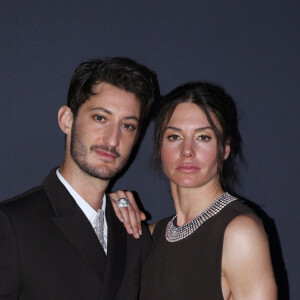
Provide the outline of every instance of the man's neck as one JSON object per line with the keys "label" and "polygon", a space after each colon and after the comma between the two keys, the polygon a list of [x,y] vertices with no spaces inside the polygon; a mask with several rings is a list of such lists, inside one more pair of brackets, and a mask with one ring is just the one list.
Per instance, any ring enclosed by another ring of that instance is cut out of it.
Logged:
{"label": "man's neck", "polygon": [[92,207],[96,210],[102,207],[102,202],[105,191],[109,183],[109,180],[102,180],[91,176],[82,171],[77,165],[71,165],[64,162],[59,169],[59,172],[78,194]]}

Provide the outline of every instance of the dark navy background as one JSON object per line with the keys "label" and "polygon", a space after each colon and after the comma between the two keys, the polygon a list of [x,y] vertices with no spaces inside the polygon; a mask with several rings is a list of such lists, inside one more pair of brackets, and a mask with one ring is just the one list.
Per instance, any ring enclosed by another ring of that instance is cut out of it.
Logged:
{"label": "dark navy background", "polygon": [[[298,0],[278,1],[256,0],[248,1],[216,0],[194,1],[190,0],[156,1],[107,1],[91,0],[81,1],[31,0],[27,1],[1,0],[0,7],[0,113],[0,157],[1,161],[0,178],[0,200],[4,200],[39,184],[51,169],[61,163],[64,153],[64,137],[57,124],[57,110],[65,103],[69,81],[76,65],[88,58],[112,56],[127,56],[145,64],[157,72],[161,90],[163,94],[181,83],[192,80],[208,80],[224,86],[235,100],[240,114],[240,128],[243,136],[247,167],[242,169],[241,178],[242,185],[237,188],[237,192],[249,200],[263,219],[270,238],[273,260],[279,287],[280,299],[296,299],[300,296],[299,275],[300,220],[299,188],[300,182],[299,161],[300,145],[299,141],[300,99],[299,84],[300,75],[299,52],[300,5]],[[148,129],[135,160],[125,175],[116,182],[114,189],[130,189],[136,191],[154,221],[174,213],[166,179],[151,169],[152,141],[152,124]]]}

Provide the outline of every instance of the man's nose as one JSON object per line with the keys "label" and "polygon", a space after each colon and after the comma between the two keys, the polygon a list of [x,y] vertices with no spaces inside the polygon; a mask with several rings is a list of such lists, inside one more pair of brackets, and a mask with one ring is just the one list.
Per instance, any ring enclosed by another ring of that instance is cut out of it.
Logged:
{"label": "man's nose", "polygon": [[120,130],[119,126],[115,125],[111,125],[107,131],[106,134],[105,138],[105,142],[108,146],[113,147],[117,147],[119,145],[120,135]]}

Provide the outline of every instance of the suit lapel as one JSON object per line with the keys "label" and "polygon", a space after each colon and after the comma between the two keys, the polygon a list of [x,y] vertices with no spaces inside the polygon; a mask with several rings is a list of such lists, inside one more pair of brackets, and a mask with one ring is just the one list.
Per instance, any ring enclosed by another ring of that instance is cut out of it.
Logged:
{"label": "suit lapel", "polygon": [[[103,288],[102,292],[101,299],[113,299],[117,293],[122,281],[125,268],[126,259],[127,253],[127,234],[125,229],[122,223],[116,217],[111,204],[108,199],[106,206],[106,215],[108,226],[108,251],[107,264],[103,284]],[[109,197],[106,198],[109,199]]]}
{"label": "suit lapel", "polygon": [[89,221],[64,186],[57,177],[54,169],[48,176],[43,183],[44,188],[52,205],[56,216],[53,219],[54,222],[65,236],[91,268],[99,279],[102,281],[104,275],[106,263],[106,256]]}

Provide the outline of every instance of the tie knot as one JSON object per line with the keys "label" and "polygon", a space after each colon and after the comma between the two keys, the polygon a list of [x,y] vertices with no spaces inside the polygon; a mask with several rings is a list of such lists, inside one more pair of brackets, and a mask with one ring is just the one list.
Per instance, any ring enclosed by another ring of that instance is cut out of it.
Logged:
{"label": "tie knot", "polygon": [[98,209],[97,212],[96,217],[94,222],[94,226],[97,227],[101,226],[102,228],[104,224],[104,213],[102,209]]}
{"label": "tie knot", "polygon": [[98,209],[97,212],[97,216],[101,216],[99,217],[104,216],[104,213],[102,209]]}

